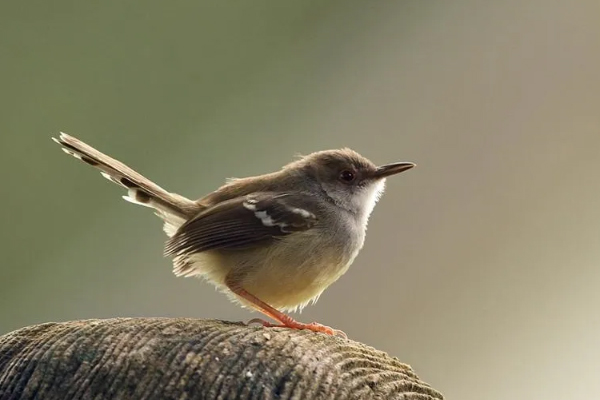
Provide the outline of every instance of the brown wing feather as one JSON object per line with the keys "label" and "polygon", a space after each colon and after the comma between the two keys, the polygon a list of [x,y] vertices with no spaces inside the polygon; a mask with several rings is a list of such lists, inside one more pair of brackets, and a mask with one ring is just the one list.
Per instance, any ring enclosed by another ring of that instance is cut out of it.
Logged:
{"label": "brown wing feather", "polygon": [[292,196],[269,193],[256,193],[246,196],[240,197],[222,202],[206,210],[184,224],[168,242],[165,248],[165,254],[169,256],[198,253],[209,250],[224,249],[232,250],[245,248],[277,238],[312,228],[317,221],[315,214],[306,210],[315,201],[309,196]]}

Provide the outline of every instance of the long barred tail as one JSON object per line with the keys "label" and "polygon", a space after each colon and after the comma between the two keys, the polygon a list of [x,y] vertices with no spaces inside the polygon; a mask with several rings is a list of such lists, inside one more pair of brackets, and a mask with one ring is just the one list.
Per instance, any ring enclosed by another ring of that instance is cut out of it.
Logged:
{"label": "long barred tail", "polygon": [[126,189],[128,193],[123,198],[132,203],[153,208],[156,214],[165,222],[164,229],[169,236],[173,235],[179,226],[203,209],[198,203],[177,194],[171,193],[162,188],[124,164],[110,157],[76,138],[61,132],[59,138],[51,138],[62,147],[63,151],[88,164],[98,169],[105,178]]}

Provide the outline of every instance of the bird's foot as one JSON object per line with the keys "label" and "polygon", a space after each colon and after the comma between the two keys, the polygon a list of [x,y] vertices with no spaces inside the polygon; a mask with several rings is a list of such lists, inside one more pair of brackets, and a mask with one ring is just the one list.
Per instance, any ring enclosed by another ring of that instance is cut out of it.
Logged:
{"label": "bird's foot", "polygon": [[281,327],[302,330],[310,330],[314,332],[324,333],[330,335],[335,336],[339,336],[347,340],[347,335],[343,331],[334,329],[330,327],[315,322],[307,324],[298,322],[292,319],[284,321],[286,323],[280,324],[274,324],[259,318],[251,319],[247,324],[258,323],[265,327]]}

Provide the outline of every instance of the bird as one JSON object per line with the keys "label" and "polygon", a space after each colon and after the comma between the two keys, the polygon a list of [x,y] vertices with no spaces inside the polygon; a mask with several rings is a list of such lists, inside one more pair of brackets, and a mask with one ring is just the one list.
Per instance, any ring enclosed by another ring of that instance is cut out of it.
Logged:
{"label": "bird", "polygon": [[413,162],[398,162],[378,166],[352,149],[346,148],[318,151],[298,157],[277,171],[261,175],[227,179],[221,187],[197,200],[167,191],[131,168],[71,135],[61,132],[58,138],[51,137],[68,154],[97,169],[105,178],[127,190],[123,199],[134,204],[151,208],[162,221],[167,240],[164,246],[164,256],[172,258],[174,274],[179,277],[201,277],[242,307],[257,311],[276,322],[255,318],[247,323],[259,323],[266,327],[285,327],[347,337],[344,332],[316,322],[304,323],[295,320],[285,312],[297,311],[318,300],[323,291],[345,274],[363,247],[370,215],[385,189],[386,178],[415,167]]}

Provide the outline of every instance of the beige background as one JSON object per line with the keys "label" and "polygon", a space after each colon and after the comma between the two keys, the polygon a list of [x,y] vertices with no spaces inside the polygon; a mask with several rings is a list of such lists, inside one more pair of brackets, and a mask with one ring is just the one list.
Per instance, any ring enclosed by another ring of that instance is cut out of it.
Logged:
{"label": "beige background", "polygon": [[90,169],[65,156],[48,138],[63,129],[126,162],[170,190],[197,198],[219,186],[225,177],[264,173],[280,167],[298,153],[348,145],[376,162],[415,161],[419,167],[392,180],[371,220],[366,246],[349,272],[298,318],[329,324],[412,365],[421,377],[452,399],[535,399],[598,398],[600,394],[600,265],[600,1],[583,1],[297,1],[179,1],[51,2],[38,0],[0,4],[0,163],[4,188],[1,199],[0,333],[39,322],[115,316],[181,316],[245,320],[257,315],[238,308],[202,281],[175,278],[162,254],[163,235],[158,220],[148,211],[122,202],[119,190]]}

